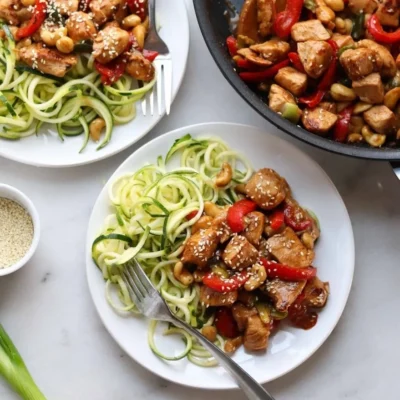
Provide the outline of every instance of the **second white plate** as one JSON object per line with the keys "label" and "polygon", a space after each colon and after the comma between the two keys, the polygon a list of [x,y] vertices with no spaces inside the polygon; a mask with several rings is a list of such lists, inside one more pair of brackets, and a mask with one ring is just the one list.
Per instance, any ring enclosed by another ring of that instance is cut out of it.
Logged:
{"label": "second white plate", "polygon": [[[109,157],[122,151],[137,141],[150,131],[158,122],[164,113],[159,117],[156,105],[155,116],[143,116],[141,110],[140,103],[137,103],[137,117],[128,124],[116,126],[113,131],[113,135],[109,144],[103,149],[96,151],[97,144],[91,140],[83,153],[78,153],[83,141],[83,135],[67,138],[61,143],[54,126],[52,130],[43,129],[40,133],[18,141],[8,141],[0,138],[0,155],[19,162],[36,166],[53,167],[66,167],[87,164]],[[187,11],[184,1],[157,0],[157,20],[160,25],[160,35],[168,46],[172,57],[173,67],[173,84],[172,89],[174,99],[182,82],[186,67],[189,45],[189,29]],[[170,112],[174,112],[173,106]]]}
{"label": "second white plate", "polygon": [[[267,382],[282,376],[301,364],[315,352],[328,337],[336,325],[344,309],[352,283],[354,264],[354,242],[351,224],[346,208],[337,190],[325,172],[311,159],[291,144],[254,127],[226,123],[211,123],[185,127],[166,134],[153,140],[132,154],[116,171],[106,185],[95,203],[88,227],[86,265],[90,291],[97,310],[106,328],[123,349],[141,365],[160,376],[178,384],[194,387],[210,389],[227,389],[236,387],[234,381],[221,367],[209,368],[201,368],[184,359],[177,362],[166,362],[156,357],[149,348],[147,341],[148,320],[138,317],[124,318],[118,315],[109,307],[104,295],[105,282],[91,258],[91,245],[105,218],[110,212],[107,190],[109,185],[120,175],[137,170],[148,162],[155,162],[157,156],[166,151],[176,139],[188,133],[195,137],[211,135],[220,137],[234,149],[238,149],[249,158],[255,169],[270,167],[286,178],[300,204],[314,211],[320,220],[322,231],[321,237],[317,244],[315,265],[318,269],[318,276],[323,280],[330,281],[331,295],[326,307],[320,312],[318,324],[312,329],[308,331],[287,327],[282,328],[272,337],[266,353],[250,354],[241,349],[235,353],[234,358],[248,373],[261,383]],[[179,338],[159,337],[157,342],[161,350],[173,355],[182,350],[182,342]]]}

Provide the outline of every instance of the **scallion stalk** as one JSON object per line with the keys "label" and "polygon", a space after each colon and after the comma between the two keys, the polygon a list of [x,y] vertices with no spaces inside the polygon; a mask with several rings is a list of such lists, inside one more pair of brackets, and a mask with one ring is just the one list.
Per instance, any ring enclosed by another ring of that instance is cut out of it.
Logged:
{"label": "scallion stalk", "polygon": [[34,382],[20,354],[1,324],[0,325],[0,372],[17,393],[25,400],[46,400],[46,399]]}

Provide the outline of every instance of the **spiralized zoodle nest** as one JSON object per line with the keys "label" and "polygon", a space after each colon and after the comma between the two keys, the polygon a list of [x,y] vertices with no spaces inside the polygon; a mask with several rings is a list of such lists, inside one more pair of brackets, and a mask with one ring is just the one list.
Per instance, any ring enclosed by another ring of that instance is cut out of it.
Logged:
{"label": "spiralized zoodle nest", "polygon": [[[263,169],[254,173],[247,159],[215,137],[194,139],[188,134],[175,142],[165,157],[159,156],[156,164],[146,165],[134,173],[125,174],[114,181],[108,190],[112,211],[92,245],[92,255],[106,282],[106,297],[110,305],[118,312],[138,313],[122,276],[125,263],[135,257],[176,316],[200,330],[209,339],[228,352],[232,352],[243,343],[247,351],[265,350],[270,335],[281,319],[289,319],[296,326],[309,330],[317,321],[317,315],[312,309],[324,307],[328,294],[328,284],[316,279],[316,269],[311,266],[314,255],[314,242],[318,239],[319,231],[315,216],[299,206],[292,196],[287,182],[273,170]],[[151,322],[149,332],[149,345],[157,355],[167,360],[186,358],[200,366],[213,366],[217,363],[204,348],[180,328],[169,326],[165,334],[182,334],[185,341],[185,350],[175,357],[160,353],[155,342],[156,322]]]}
{"label": "spiralized zoodle nest", "polygon": [[400,48],[399,7],[396,1],[382,0],[245,0],[241,10],[238,24],[233,36],[227,37],[227,46],[239,76],[258,92],[272,110],[312,133],[345,143],[364,144],[375,147],[398,147],[400,142],[400,105],[398,101],[400,94]]}
{"label": "spiralized zoodle nest", "polygon": [[81,151],[85,150],[90,138],[99,144],[96,149],[102,149],[111,139],[114,125],[127,123],[136,117],[136,104],[155,84],[155,69],[152,63],[158,53],[143,49],[149,26],[147,15],[147,2],[140,0],[93,0],[89,2],[74,0],[11,0],[0,8],[1,27],[0,34],[0,121],[2,127],[0,138],[15,140],[39,133],[42,124],[54,124],[61,140],[68,136],[84,135]]}

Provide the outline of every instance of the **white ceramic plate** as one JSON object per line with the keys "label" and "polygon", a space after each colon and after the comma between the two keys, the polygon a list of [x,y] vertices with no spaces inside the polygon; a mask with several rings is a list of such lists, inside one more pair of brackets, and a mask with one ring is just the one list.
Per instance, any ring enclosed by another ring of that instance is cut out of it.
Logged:
{"label": "white ceramic plate", "polygon": [[[311,159],[291,144],[254,127],[225,123],[211,123],[190,126],[173,131],[155,139],[142,147],[129,157],[117,170],[106,185],[95,203],[89,224],[87,240],[87,275],[92,298],[103,322],[110,333],[123,349],[141,365],[160,376],[176,383],[188,386],[211,389],[226,389],[236,387],[234,381],[221,367],[203,368],[193,365],[185,359],[177,362],[166,362],[156,357],[151,351],[147,343],[148,321],[142,318],[124,318],[114,313],[105,300],[104,293],[105,284],[101,275],[91,258],[91,244],[103,223],[104,219],[110,212],[107,190],[108,185],[120,175],[137,170],[147,162],[154,162],[162,149],[167,150],[177,138],[189,133],[194,136],[215,135],[226,141],[232,148],[239,149],[251,160],[255,169],[266,167],[274,168],[287,179],[300,203],[316,213],[321,223],[322,235],[317,245],[315,265],[318,269],[319,278],[330,282],[331,295],[326,307],[320,312],[318,324],[313,329],[306,331],[289,327],[285,327],[272,337],[266,353],[256,354],[246,353],[242,348],[234,355],[234,359],[251,375],[261,383],[270,381],[283,375],[300,365],[316,351],[328,337],[337,323],[345,306],[351,286],[354,266],[354,243],[351,223],[345,206],[337,190],[325,172]],[[171,354],[177,354],[183,348],[181,339],[160,337],[157,342],[161,350]]]}
{"label": "white ceramic plate", "polygon": [[[86,164],[106,158],[120,152],[140,139],[154,127],[163,116],[158,116],[157,101],[155,98],[155,114],[152,118],[149,114],[145,118],[142,114],[140,104],[137,102],[137,117],[128,124],[116,126],[110,143],[103,149],[96,151],[97,144],[91,140],[83,153],[78,154],[83,141],[83,135],[66,138],[62,143],[57,135],[55,127],[50,130],[45,128],[40,133],[38,137],[34,135],[18,141],[9,141],[0,139],[0,156],[8,158],[23,163],[37,166],[52,167],[66,167]],[[160,25],[160,35],[168,46],[172,56],[173,68],[173,99],[177,93],[182,81],[185,71],[187,60],[189,44],[189,29],[187,11],[184,1],[157,0],[157,20]],[[170,111],[174,113],[174,106]]]}

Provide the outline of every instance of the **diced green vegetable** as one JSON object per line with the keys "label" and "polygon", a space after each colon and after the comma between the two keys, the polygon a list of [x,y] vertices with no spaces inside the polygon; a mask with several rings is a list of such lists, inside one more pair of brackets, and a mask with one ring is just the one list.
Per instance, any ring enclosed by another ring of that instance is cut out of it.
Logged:
{"label": "diced green vegetable", "polygon": [[353,28],[351,34],[352,38],[355,40],[360,40],[364,33],[365,14],[362,12],[356,16],[353,22]]}
{"label": "diced green vegetable", "polygon": [[271,320],[271,310],[269,305],[265,303],[259,302],[257,302],[255,306],[259,314],[260,318],[264,324],[269,324]]}
{"label": "diced green vegetable", "polygon": [[316,10],[316,2],[313,0],[305,0],[304,3],[304,7],[313,12],[314,14]]}
{"label": "diced green vegetable", "polygon": [[46,400],[46,399],[34,382],[21,356],[8,335],[0,323],[0,372],[17,393],[25,400]]}
{"label": "diced green vegetable", "polygon": [[221,266],[217,265],[213,265],[211,268],[212,272],[216,275],[220,276],[224,278],[229,278],[229,275],[226,269]]}
{"label": "diced green vegetable", "polygon": [[281,312],[272,307],[270,313],[271,313],[271,317],[275,320],[280,320],[284,319],[288,316],[288,312],[287,311],[283,312]]}
{"label": "diced green vegetable", "polygon": [[301,112],[299,108],[296,104],[290,103],[285,103],[285,104],[282,109],[282,116],[286,119],[294,123],[296,123],[300,120]]}

